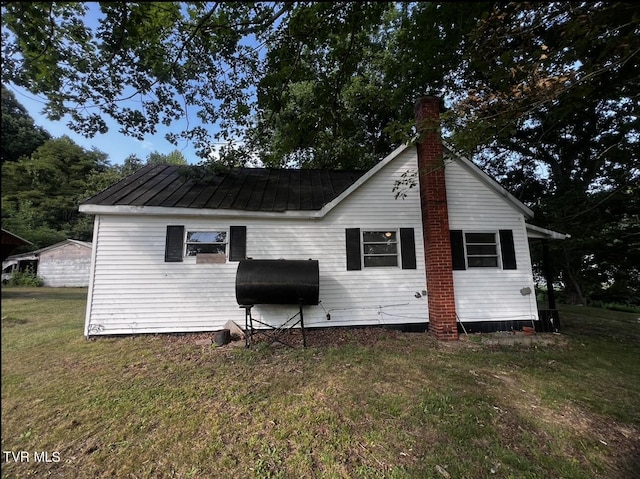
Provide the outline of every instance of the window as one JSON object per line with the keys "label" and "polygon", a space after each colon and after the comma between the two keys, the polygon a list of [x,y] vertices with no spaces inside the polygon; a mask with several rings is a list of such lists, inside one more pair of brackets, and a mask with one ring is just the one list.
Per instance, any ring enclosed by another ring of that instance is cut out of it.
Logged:
{"label": "window", "polygon": [[227,236],[227,231],[188,231],[186,235],[185,250],[185,256],[195,256],[202,253],[209,254],[226,254]]}
{"label": "window", "polygon": [[362,238],[364,265],[366,267],[379,267],[398,266],[398,244],[396,231],[363,231]]}
{"label": "window", "polygon": [[514,232],[510,230],[500,230],[496,232],[464,232],[460,230],[450,230],[452,262],[452,270],[461,270],[482,267],[500,268],[504,270],[517,270],[516,250],[514,240]]}
{"label": "window", "polygon": [[[402,269],[417,269],[414,228],[401,228],[389,231],[362,231],[358,228],[346,228],[345,232],[346,252],[346,270],[351,271],[361,270],[364,262],[364,267],[389,266],[399,266],[399,262]],[[399,232],[399,243],[398,240],[398,230]]]}
{"label": "window", "polygon": [[166,231],[165,256],[165,262],[182,262],[185,256],[196,257],[196,263],[217,263],[236,262],[246,258],[246,226],[230,226],[228,231],[189,231],[185,234],[185,225],[168,225]]}
{"label": "window", "polygon": [[469,268],[478,267],[498,267],[498,251],[496,237],[496,233],[477,233],[465,233],[465,244],[467,260],[467,265]]}

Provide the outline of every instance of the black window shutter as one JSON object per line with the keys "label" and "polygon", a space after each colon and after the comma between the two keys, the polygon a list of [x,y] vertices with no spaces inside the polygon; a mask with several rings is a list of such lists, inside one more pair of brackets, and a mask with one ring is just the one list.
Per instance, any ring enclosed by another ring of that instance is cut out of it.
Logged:
{"label": "black window shutter", "polygon": [[464,249],[463,230],[450,230],[450,239],[452,259],[452,270],[465,270],[466,268],[465,253]]}
{"label": "black window shutter", "polygon": [[238,261],[242,260],[246,258],[246,226],[230,226],[229,251],[229,261]]}
{"label": "black window shutter", "polygon": [[402,269],[416,269],[415,237],[413,228],[400,228],[401,257],[402,259]]}
{"label": "black window shutter", "polygon": [[502,259],[502,263],[503,269],[509,270],[513,270],[517,269],[515,249],[514,245],[513,234],[512,230],[499,230]]}
{"label": "black window shutter", "polygon": [[360,228],[346,228],[346,256],[347,270],[361,270],[361,253]]}
{"label": "black window shutter", "polygon": [[183,248],[184,230],[184,226],[176,226],[168,225],[166,232],[165,257],[165,262],[183,262]]}

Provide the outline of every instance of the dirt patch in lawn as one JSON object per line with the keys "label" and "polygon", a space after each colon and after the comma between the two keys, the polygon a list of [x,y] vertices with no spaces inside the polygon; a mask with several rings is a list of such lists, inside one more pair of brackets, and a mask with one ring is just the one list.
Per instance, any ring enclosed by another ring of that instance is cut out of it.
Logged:
{"label": "dirt patch in lawn", "polygon": [[[305,333],[307,347],[317,347],[322,348],[333,347],[350,344],[355,345],[372,345],[409,336],[414,337],[420,336],[429,341],[435,341],[425,333],[408,333],[392,329],[380,327],[365,327],[361,328],[339,327],[332,328],[306,328]],[[269,331],[256,332],[251,338],[251,345],[260,345],[271,343],[275,346],[283,346],[282,342],[273,340],[276,338],[294,347],[303,347],[303,337],[300,329],[292,329],[279,332]],[[161,340],[177,344],[192,344],[207,345],[214,344],[216,332],[165,334],[152,334],[154,340]],[[232,334],[229,346],[245,346],[245,338]],[[97,336],[91,340],[98,340],[101,338]],[[129,335],[122,338],[130,338],[133,336]]]}
{"label": "dirt patch in lawn", "polygon": [[[346,345],[355,345],[368,346],[393,341],[410,341],[417,338],[435,349],[454,351],[462,349],[478,350],[507,347],[567,346],[567,340],[562,334],[552,333],[539,333],[529,336],[519,332],[478,333],[469,335],[460,334],[458,341],[438,341],[425,332],[408,332],[386,327],[370,326],[361,328],[347,327],[309,328],[305,329],[306,346],[313,348],[328,348]],[[275,347],[282,346],[303,347],[303,335],[299,328],[280,331],[260,330],[251,337],[251,345],[261,345],[270,344]],[[150,335],[155,340],[165,341],[175,344],[196,344],[204,346],[215,344],[216,331],[211,332],[193,333],[158,334]],[[245,346],[245,337],[232,334],[229,347]],[[100,336],[94,336],[91,340],[99,340]],[[131,334],[122,338],[132,338]]]}

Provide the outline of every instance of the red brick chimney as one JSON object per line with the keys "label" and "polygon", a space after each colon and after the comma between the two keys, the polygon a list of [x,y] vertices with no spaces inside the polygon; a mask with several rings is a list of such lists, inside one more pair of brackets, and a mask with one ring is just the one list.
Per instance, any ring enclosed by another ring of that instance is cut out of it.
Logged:
{"label": "red brick chimney", "polygon": [[429,333],[439,340],[449,341],[458,339],[454,293],[448,213],[444,166],[443,149],[440,133],[440,110],[441,100],[436,97],[423,97],[416,102],[415,109],[416,123],[419,135],[417,148],[425,259],[429,314]]}

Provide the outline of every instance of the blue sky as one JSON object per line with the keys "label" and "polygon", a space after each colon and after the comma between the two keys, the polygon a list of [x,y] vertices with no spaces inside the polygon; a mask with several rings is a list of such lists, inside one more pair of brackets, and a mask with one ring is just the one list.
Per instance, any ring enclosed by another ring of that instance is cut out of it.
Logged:
{"label": "blue sky", "polygon": [[[196,154],[192,144],[183,141],[177,145],[172,144],[163,137],[170,129],[160,124],[158,128],[159,132],[152,136],[148,135],[141,141],[118,132],[119,126],[112,121],[108,122],[109,130],[108,134],[98,134],[92,138],[87,138],[70,130],[67,125],[69,118],[58,121],[50,121],[41,113],[46,99],[37,96],[23,89],[11,84],[4,85],[13,92],[18,102],[23,105],[34,120],[35,124],[44,128],[54,137],[68,136],[79,145],[89,150],[94,147],[108,155],[111,164],[121,164],[127,156],[134,154],[143,160],[152,152],[156,151],[163,154],[168,154],[177,149],[182,153],[188,163],[195,164],[202,160]],[[174,131],[181,131],[183,125],[176,123],[170,128]]]}

